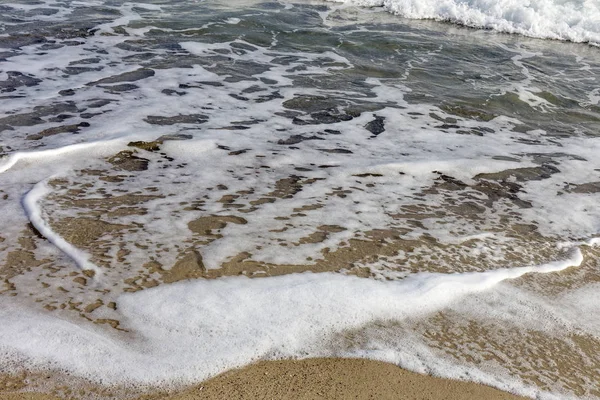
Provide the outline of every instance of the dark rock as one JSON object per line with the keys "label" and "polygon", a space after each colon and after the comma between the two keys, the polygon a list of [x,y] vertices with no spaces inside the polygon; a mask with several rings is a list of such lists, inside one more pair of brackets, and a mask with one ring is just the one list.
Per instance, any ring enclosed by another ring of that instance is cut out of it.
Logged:
{"label": "dark rock", "polygon": [[75,93],[76,92],[72,89],[67,89],[57,92],[62,96],[73,96]]}
{"label": "dark rock", "polygon": [[69,63],[70,67],[71,65],[90,64],[96,64],[100,62],[101,60],[101,58],[97,57],[91,57],[93,58],[88,58],[75,61]]}
{"label": "dark rock", "polygon": [[292,120],[292,123],[296,125],[307,125],[330,124],[352,120],[353,116],[347,114],[339,113],[331,111],[321,111],[321,112],[310,113],[310,119],[301,119],[295,116]]}
{"label": "dark rock", "polygon": [[264,83],[269,85],[273,85],[278,83],[278,81],[266,78],[260,78],[260,80]]}
{"label": "dark rock", "polygon": [[103,114],[101,113],[81,113],[80,116],[80,118],[87,119],[93,118],[95,116]]}
{"label": "dark rock", "polygon": [[7,71],[8,79],[4,81],[0,81],[0,92],[10,92],[14,91],[18,87],[25,86],[30,87],[39,84],[42,80],[24,74],[20,72],[14,71]]}
{"label": "dark rock", "polygon": [[116,83],[127,82],[131,82],[144,79],[151,77],[155,75],[155,71],[151,69],[142,68],[135,71],[126,72],[121,74],[105,78],[92,82],[88,83],[87,86],[99,85]]}
{"label": "dark rock", "polygon": [[[123,57],[123,60],[129,63],[139,63],[147,61],[157,57],[157,54],[156,54],[149,52],[144,52],[140,53],[137,53],[129,56]],[[154,68],[161,69],[161,65],[153,65]]]}
{"label": "dark rock", "polygon": [[235,99],[243,101],[249,101],[249,98],[235,94],[230,94],[228,95]]}
{"label": "dark rock", "polygon": [[291,55],[287,56],[282,56],[276,57],[271,60],[272,63],[275,64],[286,66],[290,65],[291,63],[295,63],[301,60],[301,58],[297,56],[294,56]]}
{"label": "dark rock", "polygon": [[18,49],[24,46],[27,46],[35,44],[41,44],[47,41],[46,38],[40,35],[27,33],[28,34],[24,34],[12,35],[4,37],[0,37],[0,48]]}
{"label": "dark rock", "polygon": [[65,125],[46,129],[36,134],[30,135],[25,138],[31,140],[39,140],[45,137],[51,136],[63,133],[78,133],[81,127],[88,127],[91,125],[86,122],[82,122],[78,124]]}
{"label": "dark rock", "polygon": [[[165,141],[174,140],[188,140],[193,138],[193,135],[183,134],[173,134],[171,135],[164,135],[153,141],[148,142],[144,141],[129,142],[128,146],[152,152],[160,151],[160,147]],[[172,158],[164,157],[172,161]],[[160,154],[166,156],[165,152]]]}
{"label": "dark rock", "polygon": [[59,102],[51,104],[52,105],[38,106],[34,107],[34,113],[40,116],[56,115],[64,113],[74,113],[79,111],[74,101],[66,101],[61,103]]}
{"label": "dark rock", "polygon": [[158,138],[157,141],[162,142],[170,140],[189,140],[193,138],[193,135],[187,134],[171,134],[167,135],[164,135]]}
{"label": "dark rock", "polygon": [[128,146],[137,148],[148,151],[152,151],[151,152],[160,150],[160,145],[163,143],[157,140],[157,141],[148,142],[142,141],[128,142]]}
{"label": "dark rock", "polygon": [[239,125],[229,125],[231,126],[222,127],[217,129],[228,130],[243,130],[250,129],[250,127],[249,126]]}
{"label": "dark rock", "polygon": [[295,125],[309,125],[310,123],[300,119],[296,117],[293,117],[292,122]]}
{"label": "dark rock", "polygon": [[66,39],[85,38],[93,36],[99,29],[92,26],[72,27],[62,27],[54,36],[59,39]]}
{"label": "dark rock", "polygon": [[118,84],[120,85],[104,86],[98,86],[106,90],[107,92],[112,93],[116,93],[125,92],[137,89],[139,88],[137,85],[133,84]]}
{"label": "dark rock", "polygon": [[470,135],[481,136],[485,135],[481,132],[473,129],[469,130],[456,130],[455,133],[463,135]]}
{"label": "dark rock", "polygon": [[539,167],[530,167],[514,169],[511,169],[495,173],[479,174],[474,177],[476,179],[483,179],[497,181],[508,181],[512,176],[517,182],[522,182],[534,180],[541,180],[549,178],[554,174],[560,172],[556,167],[548,164],[545,164]]}
{"label": "dark rock", "polygon": [[533,157],[533,162],[537,164],[548,164],[546,163],[555,164],[559,163],[555,160],[558,158],[565,158],[569,160],[586,161],[588,160],[578,155],[573,154],[558,152],[552,153],[527,153],[527,156]]}
{"label": "dark rock", "polygon": [[249,94],[252,93],[268,90],[258,85],[253,85],[249,87],[243,90],[242,89],[242,93],[247,93]]}
{"label": "dark rock", "polygon": [[467,187],[468,185],[461,181],[450,176],[444,174],[440,174],[439,178],[436,179],[436,181],[441,182],[436,185],[436,188],[454,191],[457,190],[461,190]]}
{"label": "dark rock", "polygon": [[312,124],[331,124],[346,121],[352,120],[353,116],[346,114],[342,114],[334,113],[330,111],[320,111],[322,112],[311,113],[310,115],[312,119]]}
{"label": "dark rock", "polygon": [[277,99],[281,99],[284,98],[280,93],[279,91],[275,91],[271,93],[265,95],[261,95],[254,101],[257,103],[261,103]]}
{"label": "dark rock", "polygon": [[1,118],[0,119],[0,124],[5,130],[8,125],[11,130],[10,126],[31,126],[43,123],[44,121],[35,113],[28,113],[22,114],[11,115]]}
{"label": "dark rock", "polygon": [[89,104],[88,107],[91,108],[100,108],[113,102],[113,100],[107,99],[99,99],[101,100],[93,101],[95,102]]}
{"label": "dark rock", "polygon": [[444,111],[448,113],[464,118],[487,122],[495,118],[497,115],[482,110],[478,110],[466,105],[443,105],[439,107]]}
{"label": "dark rock", "polygon": [[33,112],[21,114],[9,115],[0,119],[0,131],[9,129],[12,130],[12,126],[32,126],[46,122],[40,117],[44,117],[48,115],[59,115],[65,112],[76,112],[77,108],[74,102],[70,101],[69,102],[59,103],[43,106],[35,106]]}
{"label": "dark rock", "polygon": [[352,176],[364,178],[365,177],[381,177],[384,175],[377,173],[362,173],[360,174],[356,174],[352,175]]}
{"label": "dark rock", "polygon": [[149,116],[144,119],[144,121],[150,124],[157,125],[172,125],[180,123],[191,124],[200,124],[204,123],[208,121],[208,117],[206,115],[198,114],[191,114],[187,115],[181,115],[166,117],[168,116]]}
{"label": "dark rock", "polygon": [[600,182],[589,182],[591,183],[577,184],[569,184],[565,190],[568,192],[577,193],[588,193],[586,194],[599,193],[600,191]]}
{"label": "dark rock", "polygon": [[76,75],[87,72],[94,71],[100,71],[104,68],[102,67],[65,67],[63,71],[68,75]]}
{"label": "dark rock", "polygon": [[49,119],[50,122],[61,122],[63,121],[74,117],[74,115],[68,114],[59,114]]}
{"label": "dark rock", "polygon": [[349,150],[345,149],[337,148],[333,148],[335,149],[319,149],[319,151],[320,151],[328,153],[343,154],[352,154],[353,152]]}
{"label": "dark rock", "polygon": [[160,92],[169,96],[175,95],[182,96],[186,94],[188,94],[184,91],[178,91],[171,89],[164,89]]}
{"label": "dark rock", "polygon": [[109,158],[108,162],[118,169],[129,171],[142,171],[148,169],[149,160],[147,159],[136,156],[133,151],[124,150]]}
{"label": "dark rock", "polygon": [[216,87],[220,87],[224,86],[221,82],[215,81],[200,81],[199,83],[202,85],[204,85]]}
{"label": "dark rock", "polygon": [[532,208],[532,204],[530,202],[520,199],[516,194],[521,190],[522,186],[514,182],[510,182],[506,181],[498,182],[482,180],[475,184],[471,188],[484,194],[488,197],[485,201],[486,205],[490,208],[497,201],[501,199],[507,199],[511,201],[520,208]]}
{"label": "dark rock", "polygon": [[365,129],[372,133],[374,137],[380,134],[385,131],[385,126],[384,122],[385,118],[383,117],[377,116],[375,113],[374,115],[372,115],[376,118],[365,125]]}
{"label": "dark rock", "polygon": [[278,141],[277,144],[282,145],[293,145],[308,140],[325,140],[321,138],[313,135],[313,136],[308,137],[301,135],[292,135],[287,139]]}
{"label": "dark rock", "polygon": [[51,50],[55,50],[66,46],[60,43],[45,43],[38,47],[38,49],[44,51]]}
{"label": "dark rock", "polygon": [[456,129],[460,128],[460,126],[452,124],[444,124],[437,126],[434,128],[443,129]]}
{"label": "dark rock", "polygon": [[325,110],[329,110],[334,109],[338,106],[338,102],[334,99],[328,97],[314,96],[300,96],[293,99],[288,100],[283,103],[283,107],[289,109],[303,111],[309,113],[313,113]]}
{"label": "dark rock", "polygon": [[465,202],[459,204],[455,206],[449,206],[448,209],[454,213],[462,216],[474,218],[472,217],[479,217],[486,212],[486,208],[473,202]]}

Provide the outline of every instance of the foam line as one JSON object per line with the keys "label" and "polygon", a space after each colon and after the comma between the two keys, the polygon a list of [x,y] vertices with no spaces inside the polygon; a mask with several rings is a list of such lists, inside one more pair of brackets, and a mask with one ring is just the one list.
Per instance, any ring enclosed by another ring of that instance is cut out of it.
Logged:
{"label": "foam line", "polygon": [[7,158],[6,162],[0,165],[0,174],[9,170],[13,167],[20,161],[33,161],[33,160],[59,156],[64,154],[86,150],[96,147],[116,144],[117,143],[121,144],[126,141],[122,139],[116,139],[118,140],[101,141],[82,143],[55,148],[37,151],[11,153]]}
{"label": "foam line", "polygon": [[[96,265],[89,261],[89,255],[73,246],[53,231],[48,223],[44,220],[42,211],[40,207],[40,201],[48,194],[50,190],[47,184],[49,178],[36,184],[22,199],[22,205],[29,220],[36,229],[51,243],[57,247],[64,253],[75,261],[78,266],[83,270],[94,270],[98,275],[101,271]],[[115,139],[117,140],[99,141],[70,145],[57,148],[38,151],[24,152],[16,152],[9,155],[7,160],[4,164],[0,165],[0,174],[6,172],[12,168],[20,161],[31,161],[39,159],[45,159],[83,151],[88,151],[93,148],[104,147],[110,147],[114,145],[122,146],[125,141],[124,139]]]}
{"label": "foam line", "polygon": [[[231,277],[175,283],[121,296],[117,302],[123,326],[136,334],[126,342],[112,338],[98,328],[75,325],[46,314],[35,314],[31,311],[15,312],[0,309],[0,319],[9,321],[0,327],[0,350],[17,357],[25,357],[38,367],[59,368],[95,381],[122,384],[191,384],[232,368],[243,366],[262,358],[304,357],[332,355],[331,344],[335,334],[383,320],[400,321],[406,318],[424,316],[442,309],[466,296],[490,289],[504,280],[515,278],[527,273],[547,273],[579,265],[583,259],[582,253],[576,248],[568,259],[537,266],[497,270],[479,273],[458,273],[454,274],[420,273],[400,281],[379,281],[332,273],[304,273],[257,279]],[[523,393],[532,392],[516,380],[500,383],[474,371],[471,379]],[[390,342],[388,351],[419,358],[425,365],[435,362],[430,355],[417,354],[413,348],[397,348]],[[439,374],[451,378],[462,378],[454,367],[450,365]],[[17,334],[28,330],[28,335]]]}
{"label": "foam line", "polygon": [[98,274],[102,271],[96,265],[89,261],[89,255],[73,246],[55,232],[45,220],[40,205],[41,200],[50,192],[46,179],[36,184],[24,197],[22,201],[23,206],[28,218],[34,227],[51,243],[76,262],[77,265],[83,270],[93,270]]}

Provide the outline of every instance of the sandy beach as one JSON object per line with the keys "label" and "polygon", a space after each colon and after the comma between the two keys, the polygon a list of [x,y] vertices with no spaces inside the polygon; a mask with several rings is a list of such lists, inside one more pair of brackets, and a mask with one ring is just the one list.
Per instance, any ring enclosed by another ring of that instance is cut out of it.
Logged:
{"label": "sandy beach", "polygon": [[[163,399],[173,400],[264,399],[379,399],[466,400],[470,399],[513,400],[525,398],[479,384],[439,378],[410,372],[388,363],[359,359],[324,358],[318,359],[269,361],[260,362],[244,368],[226,372],[193,387],[169,394],[149,394],[133,397],[137,400],[154,400]],[[53,400],[62,398],[50,394],[32,393],[0,393],[0,400]]]}

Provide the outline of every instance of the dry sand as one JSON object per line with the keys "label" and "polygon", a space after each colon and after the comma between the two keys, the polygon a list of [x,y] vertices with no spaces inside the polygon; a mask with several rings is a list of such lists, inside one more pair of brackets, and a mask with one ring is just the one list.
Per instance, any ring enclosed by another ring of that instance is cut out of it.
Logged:
{"label": "dry sand", "polygon": [[[523,398],[478,384],[438,378],[406,371],[394,365],[376,361],[357,359],[324,358],[321,359],[265,361],[237,370],[228,371],[197,386],[170,395],[158,394],[141,396],[136,400],[154,400],[158,399],[181,400],[206,399],[210,400],[223,399],[233,400],[238,399],[419,399],[443,399],[452,400],[471,399],[506,400]],[[0,394],[0,399],[13,400],[56,400],[57,397],[38,394]]]}

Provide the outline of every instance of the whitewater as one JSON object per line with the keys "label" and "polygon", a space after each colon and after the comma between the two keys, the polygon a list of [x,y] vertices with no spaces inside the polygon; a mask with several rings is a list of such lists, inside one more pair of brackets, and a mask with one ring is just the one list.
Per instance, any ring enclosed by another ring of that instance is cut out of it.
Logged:
{"label": "whitewater", "polygon": [[526,1],[512,0],[402,0],[341,0],[347,4],[352,4],[369,7],[382,7],[392,13],[405,18],[420,19],[429,19],[450,22],[474,28],[491,29],[500,32],[523,35],[536,38],[563,40],[600,45],[600,4],[593,0],[530,0]]}

